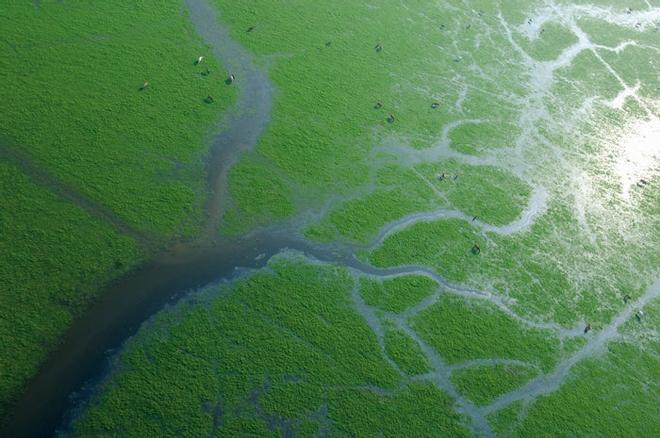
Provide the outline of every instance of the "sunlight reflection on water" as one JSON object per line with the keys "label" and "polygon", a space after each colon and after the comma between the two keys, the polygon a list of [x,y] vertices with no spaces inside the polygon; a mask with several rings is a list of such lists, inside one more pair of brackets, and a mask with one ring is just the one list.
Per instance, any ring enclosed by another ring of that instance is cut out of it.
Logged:
{"label": "sunlight reflection on water", "polygon": [[617,146],[618,156],[615,165],[616,174],[621,178],[622,196],[626,199],[630,199],[630,189],[637,184],[644,184],[644,180],[649,183],[658,172],[660,155],[660,119],[654,117],[647,120],[639,120],[632,123],[628,129],[629,134],[623,137]]}

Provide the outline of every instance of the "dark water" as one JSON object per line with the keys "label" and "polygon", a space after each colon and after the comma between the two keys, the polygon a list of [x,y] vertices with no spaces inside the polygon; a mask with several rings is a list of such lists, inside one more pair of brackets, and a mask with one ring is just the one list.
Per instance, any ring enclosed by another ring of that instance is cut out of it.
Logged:
{"label": "dark water", "polygon": [[[109,355],[138,330],[139,325],[168,303],[173,302],[187,292],[219,280],[232,278],[240,268],[260,268],[274,255],[287,247],[326,261],[332,259],[332,254],[287,236],[287,232],[273,232],[258,234],[239,240],[216,240],[225,201],[227,172],[244,151],[253,149],[270,120],[273,88],[265,72],[255,66],[250,53],[237,44],[220,24],[214,8],[205,0],[184,0],[187,12],[197,31],[228,71],[236,75],[236,99],[219,126],[219,134],[213,139],[207,163],[209,195],[206,207],[206,219],[201,237],[196,242],[177,245],[105,287],[82,317],[76,320],[62,338],[60,344],[48,357],[5,418],[0,421],[0,437],[32,437],[51,436],[62,423],[65,413],[76,404],[75,394],[87,384],[99,378],[107,367]],[[147,249],[163,248],[162,243],[133,229],[112,212],[51,175],[18,148],[5,147],[0,143],[0,157],[17,165],[35,181],[86,210],[93,216],[115,227],[118,231],[131,236]],[[224,81],[222,73],[216,72],[208,79]],[[191,53],[191,62],[200,54]]]}
{"label": "dark water", "polygon": [[0,433],[2,437],[32,437],[51,436],[62,423],[65,413],[76,404],[75,392],[80,390],[88,383],[99,379],[107,367],[109,355],[138,330],[139,325],[167,304],[181,297],[183,293],[222,279],[229,279],[239,273],[241,268],[262,268],[273,255],[285,249],[297,250],[322,261],[349,262],[352,257],[274,233],[269,233],[235,241],[222,241],[210,248],[188,246],[170,251],[153,261],[147,263],[106,287],[82,317],[74,322],[61,341],[60,347],[50,355],[8,416],[9,420]]}
{"label": "dark water", "polygon": [[[270,122],[274,89],[266,73],[254,64],[252,55],[231,38],[227,30],[220,26],[215,10],[206,0],[184,0],[185,5],[197,32],[211,47],[216,58],[220,60],[228,73],[235,75],[236,79],[230,86],[236,89],[236,100],[221,123],[222,131],[214,139],[208,163],[209,187],[211,191],[206,207],[207,219],[202,235],[202,239],[213,239],[217,234],[219,224],[223,214],[227,192],[226,180],[229,169],[237,162],[243,152],[253,149]],[[213,81],[224,81],[225,77],[218,73],[207,78]]]}

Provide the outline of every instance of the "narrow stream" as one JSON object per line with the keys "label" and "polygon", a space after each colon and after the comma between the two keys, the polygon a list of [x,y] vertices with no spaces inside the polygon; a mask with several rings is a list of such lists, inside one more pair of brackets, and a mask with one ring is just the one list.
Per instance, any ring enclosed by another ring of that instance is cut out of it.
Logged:
{"label": "narrow stream", "polygon": [[37,374],[28,385],[9,416],[11,422],[0,432],[0,436],[14,437],[51,436],[62,423],[65,413],[77,404],[75,394],[89,382],[99,379],[107,368],[109,355],[138,330],[142,323],[169,303],[174,303],[186,293],[222,279],[231,279],[241,272],[242,268],[259,268],[265,266],[272,256],[286,249],[295,250],[320,261],[350,265],[352,258],[350,254],[315,246],[274,232],[270,232],[235,241],[224,240],[211,247],[189,247],[172,250],[147,263],[107,286],[83,316],[75,321],[61,340],[60,346],[50,355]]}
{"label": "narrow stream", "polygon": [[[252,55],[231,38],[228,31],[219,24],[216,11],[207,1],[193,0],[183,0],[197,32],[212,49],[215,56],[229,73],[234,75],[236,79],[230,86],[237,87],[236,102],[228,109],[221,125],[222,131],[214,140],[208,162],[209,188],[211,192],[206,206],[207,218],[203,232],[200,239],[204,241],[214,240],[218,233],[227,191],[226,181],[229,169],[236,163],[243,152],[253,149],[270,122],[274,89],[266,73],[253,64]],[[215,75],[213,80],[224,82],[226,78]]]}
{"label": "narrow stream", "polygon": [[[244,268],[261,268],[275,255],[287,249],[298,251],[313,259],[345,266],[362,274],[382,277],[409,274],[427,275],[457,294],[489,300],[512,317],[530,326],[554,331],[560,336],[575,336],[581,328],[567,329],[552,323],[530,322],[511,311],[502,299],[487,292],[452,284],[431,270],[422,266],[404,266],[382,269],[357,261],[352,252],[361,246],[315,244],[298,237],[291,227],[284,226],[267,229],[236,240],[216,238],[227,191],[226,183],[228,171],[244,151],[253,149],[270,120],[274,90],[266,74],[254,65],[251,55],[232,39],[218,21],[215,10],[207,0],[184,0],[189,15],[198,32],[229,71],[236,75],[237,99],[221,123],[222,131],[213,140],[208,166],[210,196],[206,206],[207,216],[199,241],[175,246],[105,287],[83,316],[75,321],[64,335],[59,346],[46,360],[24,391],[5,421],[0,436],[14,437],[51,436],[61,426],[66,413],[80,401],[76,395],[90,382],[97,381],[107,370],[108,358],[128,338],[134,334],[142,323],[169,303],[174,303],[186,293],[222,279],[233,279]],[[484,417],[497,408],[556,389],[575,363],[594,352],[616,334],[616,328],[633,313],[630,306],[618,316],[610,326],[569,359],[561,363],[551,375],[537,378],[519,390],[503,396],[488,407],[478,408],[464,400],[451,385],[449,374],[452,370],[409,326],[404,317],[396,321],[419,344],[436,369],[432,379],[461,403],[462,411],[470,415],[474,429],[486,435],[493,435]],[[56,192],[130,235],[135,233],[112,213],[75,193],[57,189],[58,184],[46,173],[30,167],[29,160],[23,162],[43,185],[54,186]],[[520,219],[506,226],[494,227],[478,221],[473,224],[484,232],[510,234],[527,229],[546,207],[547,191],[538,188]],[[415,214],[385,226],[371,245],[376,245],[392,233],[416,222],[451,217],[470,220],[464,213],[447,210]],[[658,296],[660,290],[657,282],[637,304],[643,304]],[[373,327],[377,325],[361,301],[354,295],[362,314]],[[0,158],[12,154],[9,161],[21,161],[11,150],[0,148]],[[437,295],[411,309],[405,316],[433,303]],[[136,235],[137,239],[148,240],[149,236]]]}
{"label": "narrow stream", "polygon": [[[14,437],[51,436],[61,424],[65,414],[77,402],[74,394],[105,371],[108,356],[139,328],[140,324],[167,304],[174,302],[187,292],[224,278],[230,279],[242,268],[262,268],[271,257],[286,248],[295,249],[320,260],[342,262],[333,253],[287,237],[285,232],[272,231],[237,240],[217,239],[226,187],[227,172],[245,150],[253,149],[270,120],[273,89],[267,75],[253,64],[249,53],[229,37],[229,33],[219,25],[214,8],[205,0],[185,0],[190,18],[199,33],[228,71],[236,75],[237,98],[220,125],[221,132],[213,140],[208,163],[208,180],[210,195],[206,206],[207,216],[201,238],[196,242],[177,245],[107,285],[83,315],[72,324],[60,341],[60,345],[48,357],[3,421],[0,436]],[[54,189],[56,193],[84,208],[94,216],[113,225],[117,229],[142,241],[149,241],[149,236],[137,235],[110,211],[68,188],[12,149],[2,147],[0,155],[17,164],[40,183]]]}
{"label": "narrow stream", "polygon": [[[98,380],[107,369],[109,356],[128,338],[134,334],[142,323],[169,303],[174,303],[186,293],[222,279],[231,279],[244,268],[259,268],[265,266],[271,257],[287,249],[298,251],[316,260],[350,266],[355,262],[349,247],[338,249],[333,246],[316,245],[295,237],[289,227],[272,228],[235,240],[217,238],[226,190],[227,171],[238,159],[241,153],[253,148],[270,120],[273,88],[266,74],[254,65],[250,54],[230,38],[228,32],[220,26],[215,11],[206,0],[184,0],[190,17],[198,32],[229,71],[236,75],[237,99],[221,123],[222,130],[213,140],[208,166],[210,196],[207,205],[207,216],[202,236],[195,242],[178,244],[104,288],[82,317],[76,320],[61,339],[59,347],[49,355],[37,374],[29,383],[9,414],[0,435],[10,437],[32,437],[51,436],[62,425],[65,415],[78,401],[76,394],[90,382]],[[108,218],[121,231],[127,227],[109,212],[73,192],[55,191],[104,220]],[[44,185],[58,187],[63,185],[32,165],[29,174],[38,176]],[[12,161],[29,166],[30,162],[12,157]],[[354,269],[361,269],[360,264],[355,264]],[[4,156],[12,151],[6,149]]]}

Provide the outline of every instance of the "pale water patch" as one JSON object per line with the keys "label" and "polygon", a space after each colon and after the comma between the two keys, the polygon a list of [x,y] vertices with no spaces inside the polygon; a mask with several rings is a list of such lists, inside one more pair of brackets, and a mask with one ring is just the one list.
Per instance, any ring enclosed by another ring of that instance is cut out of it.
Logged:
{"label": "pale water patch", "polygon": [[610,101],[606,101],[605,104],[609,107],[613,109],[622,109],[628,97],[635,98],[638,96],[638,92],[640,88],[640,84],[638,83],[633,87],[626,86],[622,91],[621,90],[615,98]]}
{"label": "pale water patch", "polygon": [[647,120],[638,120],[630,124],[626,130],[628,134],[615,144],[616,163],[614,169],[621,182],[621,194],[624,199],[630,199],[630,190],[636,185],[644,185],[650,183],[658,174],[660,166],[660,119],[654,117]]}

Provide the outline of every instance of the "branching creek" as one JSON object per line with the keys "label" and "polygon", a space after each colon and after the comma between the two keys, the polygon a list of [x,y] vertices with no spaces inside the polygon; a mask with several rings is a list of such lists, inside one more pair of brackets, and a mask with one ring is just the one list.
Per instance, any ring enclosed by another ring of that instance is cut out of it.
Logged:
{"label": "branching creek", "polygon": [[[430,373],[406,378],[410,380],[427,380],[448,393],[456,402],[457,409],[465,415],[473,432],[486,436],[495,436],[485,416],[520,400],[529,402],[560,387],[574,365],[584,358],[597,354],[606,343],[617,335],[617,328],[633,315],[634,310],[660,296],[660,281],[656,281],[637,302],[630,304],[602,330],[588,337],[584,346],[561,362],[547,375],[542,374],[524,386],[500,397],[487,406],[476,406],[457,391],[450,379],[452,371],[467,367],[497,364],[534,366],[525,362],[496,359],[483,359],[449,366],[411,327],[408,319],[435,303],[444,292],[488,301],[524,326],[551,331],[561,339],[579,335],[583,326],[566,328],[556,324],[530,320],[516,314],[502,298],[490,292],[451,283],[428,267],[412,265],[389,268],[376,268],[355,258],[355,251],[377,247],[388,236],[417,222],[448,218],[471,220],[464,212],[446,209],[411,215],[384,226],[369,245],[354,245],[341,243],[319,244],[302,238],[294,219],[287,223],[260,229],[236,240],[217,237],[227,191],[227,172],[243,152],[254,148],[270,120],[274,89],[265,72],[253,64],[252,55],[234,41],[218,21],[215,9],[205,0],[184,0],[185,6],[197,31],[228,70],[236,75],[237,98],[218,128],[219,134],[213,139],[208,161],[209,196],[203,232],[197,240],[175,244],[164,252],[104,287],[84,314],[73,323],[17,400],[0,435],[5,436],[51,436],[66,420],[66,415],[83,397],[87,387],[107,372],[108,360],[126,339],[135,334],[141,324],[167,304],[175,302],[188,292],[223,279],[231,280],[245,271],[264,267],[272,256],[289,251],[303,254],[310,262],[335,264],[348,268],[354,275],[384,278],[413,274],[429,277],[442,286],[441,290],[400,314],[385,315],[412,338],[421,348],[432,368]],[[16,164],[33,179],[149,248],[151,237],[134,230],[110,211],[60,182],[16,150],[0,145],[0,157]],[[483,233],[513,234],[527,230],[547,206],[547,191],[537,186],[520,218],[500,228],[476,220],[471,223]],[[389,364],[399,369],[384,351],[382,326],[374,310],[353,289],[352,296],[354,306],[374,332]],[[564,57],[575,56],[567,52]]]}

